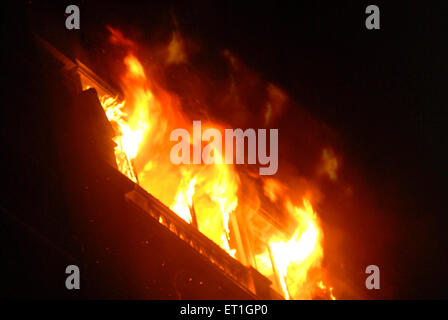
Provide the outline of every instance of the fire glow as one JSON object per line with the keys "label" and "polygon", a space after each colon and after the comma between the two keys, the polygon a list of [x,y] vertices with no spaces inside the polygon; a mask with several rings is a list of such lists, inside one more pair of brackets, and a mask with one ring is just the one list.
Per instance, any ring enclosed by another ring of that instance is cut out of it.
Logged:
{"label": "fire glow", "polygon": [[[328,298],[334,299],[333,289],[326,286],[322,264],[323,256],[323,233],[319,219],[312,206],[310,197],[300,194],[293,198],[286,195],[294,190],[294,186],[285,185],[271,176],[267,178],[258,177],[257,181],[261,186],[263,195],[273,203],[280,204],[286,214],[296,222],[296,226],[292,234],[286,235],[282,231],[264,235],[260,243],[267,244],[253,251],[253,260],[249,259],[234,243],[235,231],[231,221],[236,220],[236,214],[251,207],[251,211],[258,211],[241,192],[242,182],[241,170],[247,170],[249,175],[254,175],[244,166],[237,169],[235,165],[226,164],[221,148],[211,147],[214,161],[207,165],[202,164],[190,165],[186,163],[173,164],[170,160],[171,149],[173,145],[170,141],[170,133],[177,128],[190,128],[193,120],[184,110],[180,98],[163,87],[150,72],[151,68],[145,68],[137,56],[137,45],[122,35],[120,31],[110,28],[112,43],[125,49],[126,53],[123,59],[125,70],[118,80],[123,93],[123,99],[102,95],[100,100],[108,118],[116,131],[115,144],[115,154],[119,170],[161,201],[185,221],[193,225],[230,255],[244,264],[251,265],[277,285],[277,289],[286,299],[308,299],[313,297],[318,290],[321,294],[329,291]],[[164,67],[174,64],[188,64],[188,57],[184,47],[184,42],[179,33],[175,32],[166,48],[164,58],[158,65]],[[268,85],[267,92],[273,99],[267,103],[263,121],[265,125],[281,112],[274,106],[282,104],[286,98],[283,92],[273,85]],[[204,130],[213,129],[222,136],[226,126],[208,118],[200,124]],[[239,62],[229,52],[224,51],[232,66],[236,67]],[[190,141],[192,150],[196,147],[194,141]]]}

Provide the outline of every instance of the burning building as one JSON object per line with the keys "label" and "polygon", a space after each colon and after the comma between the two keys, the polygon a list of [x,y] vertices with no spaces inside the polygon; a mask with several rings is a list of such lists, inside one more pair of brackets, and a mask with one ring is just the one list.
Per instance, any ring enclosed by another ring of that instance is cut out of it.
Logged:
{"label": "burning building", "polygon": [[[214,109],[233,109],[238,121],[247,117],[244,94],[262,88],[261,115],[253,118],[267,128],[274,126],[287,106],[289,98],[286,92],[276,85],[262,80],[248,69],[237,56],[227,50],[221,51],[221,58],[227,65],[231,74],[224,91],[215,94],[222,101],[215,108],[208,105],[206,76],[190,64],[186,43],[178,30],[173,31],[168,42],[149,49],[152,53],[144,56],[148,51],[124,36],[120,30],[108,27],[110,45],[119,53],[114,59],[114,86],[109,84],[77,58],[69,58],[36,33],[32,37],[33,49],[45,74],[45,99],[36,101],[40,109],[45,102],[50,116],[48,123],[55,169],[42,179],[55,178],[48,183],[58,191],[45,196],[60,198],[62,214],[55,220],[61,220],[61,230],[56,231],[47,224],[56,219],[52,216],[37,223],[35,233],[27,234],[32,242],[35,235],[42,240],[42,249],[55,265],[43,267],[45,277],[52,267],[60,269],[62,265],[76,264],[83,270],[83,284],[89,288],[82,297],[195,299],[202,298],[227,299],[336,299],[324,268],[323,228],[312,201],[319,194],[310,186],[282,181],[275,176],[260,176],[253,166],[224,164],[222,149],[212,148],[214,164],[173,164],[170,160],[170,132],[176,128],[187,128],[193,119],[202,119],[204,127],[224,132],[230,118],[216,116]],[[338,160],[333,151],[324,149],[318,175],[337,179]],[[60,296],[62,287],[49,285],[48,296]],[[191,150],[201,149],[201,141],[192,140]],[[22,224],[10,216],[12,225]],[[253,82],[242,95],[246,82]]]}
{"label": "burning building", "polygon": [[[198,255],[234,287],[240,289],[242,298],[280,299],[324,297],[334,299],[332,288],[325,285],[320,269],[323,252],[321,240],[323,236],[319,221],[309,200],[304,196],[298,204],[284,196],[287,186],[272,178],[262,180],[247,169],[237,171],[234,167],[217,162],[211,166],[175,166],[166,157],[170,148],[167,138],[168,129],[186,124],[187,117],[182,111],[180,102],[152,79],[133,52],[136,45],[119,31],[110,28],[112,43],[124,46],[127,51],[123,61],[125,71],[121,78],[122,91],[115,90],[79,60],[71,61],[45,40],[36,35],[37,42],[45,56],[60,65],[61,75],[76,98],[77,104],[69,114],[74,141],[61,141],[62,154],[69,159],[75,159],[79,163],[79,155],[89,153],[86,165],[103,163],[103,178],[96,177],[95,182],[102,179],[113,181],[121,175],[121,195],[123,210],[140,212],[134,214],[163,230],[179,242],[178,246],[188,247],[192,255]],[[287,210],[294,225],[291,229],[261,205],[249,203],[241,198],[243,192],[257,192],[255,199],[264,203],[272,203],[272,210]],[[174,278],[168,298],[186,298],[185,293],[177,281],[194,282],[197,278],[181,268],[172,271]],[[181,39],[174,32],[167,49],[167,64],[184,62],[185,54],[181,52]],[[272,98],[273,104],[283,102],[286,98],[279,88],[268,86],[268,93]],[[224,298],[228,289],[224,284],[217,287],[224,291],[214,292],[215,298]],[[270,122],[272,109],[268,109],[264,121]],[[88,193],[92,186],[84,182],[83,190]],[[211,280],[199,280],[200,285],[208,286]],[[206,127],[218,127],[217,123],[209,121]],[[151,240],[141,240],[144,245],[151,246]],[[226,52],[234,65],[237,59]],[[113,253],[114,247],[110,246],[103,249]],[[160,266],[172,265],[163,260]],[[94,264],[105,264],[99,258]],[[143,154],[143,161],[138,159],[138,154]],[[162,256],[171,249],[163,249]],[[216,157],[222,157],[215,149]],[[93,217],[90,223],[97,223]],[[69,171],[75,170],[68,165]]]}
{"label": "burning building", "polygon": [[[403,228],[399,213],[416,210],[408,203],[401,178],[377,175],[382,166],[374,158],[363,168],[360,153],[369,155],[381,153],[380,159],[388,159],[391,144],[366,146],[354,127],[372,137],[382,130],[363,131],[358,128],[370,125],[370,114],[363,123],[341,106],[365,103],[366,91],[350,75],[366,81],[374,70],[348,71],[348,80],[329,67],[343,61],[348,49],[324,54],[325,50],[304,45],[294,71],[282,68],[277,79],[269,82],[269,69],[277,69],[273,61],[259,74],[256,63],[246,64],[251,59],[265,62],[267,54],[251,51],[243,58],[235,47],[213,43],[218,31],[210,32],[205,45],[190,35],[203,36],[194,12],[180,24],[171,12],[162,29],[146,27],[145,34],[128,27],[128,20],[91,23],[96,15],[89,11],[79,33],[46,29],[45,23],[30,21],[26,32],[17,27],[17,35],[7,34],[13,45],[5,45],[7,84],[2,131],[5,165],[3,185],[9,189],[1,198],[2,240],[3,273],[8,275],[4,294],[8,297],[37,297],[137,299],[322,299],[405,296],[418,296],[420,290],[402,286],[406,279],[418,278],[415,270],[401,278],[401,262],[413,260],[409,252],[427,253],[424,246],[407,247],[420,232],[420,220]],[[260,165],[244,159],[235,165],[224,163],[225,153],[208,139],[197,140],[190,124],[201,120],[202,131],[223,134],[227,128],[248,128],[279,129],[279,164],[275,175],[260,175]],[[169,134],[182,127],[192,138],[187,149],[192,156],[206,151],[213,155],[214,163],[172,163],[170,156],[174,143]],[[366,267],[372,263],[381,267],[382,290],[369,290],[365,288]],[[80,266],[82,290],[67,290],[64,285],[67,265]],[[341,117],[340,131],[348,130],[342,140],[318,115]],[[286,35],[279,46],[266,45],[264,32],[260,37],[263,47],[281,57],[290,37]],[[213,8],[204,9],[205,25],[214,25],[208,18]],[[303,71],[302,82],[294,83],[297,69]],[[117,6],[115,17],[124,17],[124,7]],[[219,47],[211,54],[205,47],[209,45]],[[232,33],[241,28],[223,25]],[[43,16],[37,10],[33,18]]]}
{"label": "burning building", "polygon": [[[153,298],[234,298],[249,299],[334,298],[331,287],[327,287],[321,265],[323,255],[322,240],[323,236],[319,221],[308,196],[302,195],[298,200],[289,198],[288,186],[273,178],[261,178],[246,166],[240,168],[217,161],[211,165],[174,165],[168,158],[170,147],[168,136],[171,128],[186,127],[189,117],[180,100],[157,82],[157,64],[144,68],[135,53],[137,45],[110,27],[110,43],[121,47],[124,51],[120,90],[114,89],[79,60],[71,60],[38,35],[34,35],[39,57],[52,78],[47,83],[60,82],[55,98],[65,102],[64,111],[54,112],[54,136],[61,173],[56,179],[62,178],[64,182],[62,193],[70,212],[65,217],[70,236],[64,240],[69,247],[64,249],[53,243],[53,235],[48,239],[58,253],[70,258],[71,262],[84,270],[83,277],[92,287],[91,296]],[[264,121],[268,125],[287,98],[281,90],[270,84],[267,88],[268,101]],[[186,60],[180,36],[174,32],[161,65],[181,64]],[[215,121],[208,114],[204,127],[223,128],[225,124]],[[224,55],[233,69],[238,64],[237,58],[226,51]],[[284,212],[290,223],[276,217],[277,211]],[[215,158],[223,157],[219,150],[214,149]],[[207,111],[199,104],[201,113]],[[253,196],[244,198],[244,192]],[[123,259],[128,267],[121,265]],[[122,270],[119,276],[113,273]]]}

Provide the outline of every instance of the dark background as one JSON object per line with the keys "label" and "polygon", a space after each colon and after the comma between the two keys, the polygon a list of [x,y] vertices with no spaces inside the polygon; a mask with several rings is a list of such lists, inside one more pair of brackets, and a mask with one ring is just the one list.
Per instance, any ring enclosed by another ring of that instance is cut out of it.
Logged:
{"label": "dark background", "polygon": [[[344,143],[344,153],[362,174],[363,180],[380,205],[386,208],[389,216],[382,219],[387,224],[400,229],[391,245],[386,268],[395,289],[390,292],[373,296],[378,298],[446,298],[447,239],[446,190],[447,173],[446,166],[447,143],[444,125],[447,117],[445,90],[447,64],[446,25],[447,7],[440,1],[375,2],[381,9],[381,30],[368,31],[364,24],[366,6],[373,3],[360,1],[330,1],[263,2],[243,3],[236,1],[155,2],[151,1],[76,1],[72,3],[41,1],[19,2],[4,9],[2,25],[2,58],[5,83],[2,88],[7,96],[10,87],[21,85],[23,74],[15,72],[14,59],[17,50],[22,50],[28,44],[30,30],[45,34],[62,45],[70,46],[71,39],[80,40],[85,48],[95,47],[91,36],[104,29],[105,25],[132,25],[133,30],[151,30],[170,20],[171,14],[175,14],[181,30],[200,38],[210,48],[227,48],[239,55],[246,64],[286,90],[312,114],[340,134]],[[2,136],[6,145],[14,149],[21,146],[12,146],[13,135],[26,135],[12,118],[23,117],[24,123],[45,117],[35,110],[31,113],[15,109],[15,105],[3,105]],[[64,11],[67,4],[78,4],[81,11],[81,31],[68,32],[64,26]],[[382,226],[375,226],[372,230],[364,225],[360,233],[382,233]],[[15,191],[6,189],[2,194],[6,199]]]}

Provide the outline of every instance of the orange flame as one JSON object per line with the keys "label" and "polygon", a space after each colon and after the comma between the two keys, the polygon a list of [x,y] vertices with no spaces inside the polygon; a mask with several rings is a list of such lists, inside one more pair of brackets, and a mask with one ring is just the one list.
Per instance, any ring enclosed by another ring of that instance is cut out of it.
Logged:
{"label": "orange flame", "polygon": [[[101,96],[100,100],[108,118],[115,127],[117,132],[115,153],[119,170],[156,197],[188,223],[193,223],[192,210],[194,210],[198,229],[233,257],[238,257],[237,249],[231,242],[231,218],[245,199],[238,193],[240,188],[240,177],[234,166],[223,164],[222,155],[215,150],[216,162],[212,165],[173,165],[169,158],[171,145],[169,135],[174,128],[190,128],[192,120],[183,112],[178,98],[160,86],[134,54],[135,44],[122,36],[121,32],[109,28],[112,34],[111,42],[128,47],[128,53],[123,61],[126,71],[119,80],[124,94],[124,101],[108,96]],[[275,235],[267,235],[268,245],[265,251],[254,256],[258,270],[269,277],[278,279],[284,298],[308,298],[312,295],[308,274],[311,269],[321,267],[323,256],[322,240],[323,233],[316,215],[308,199],[303,197],[303,206],[297,207],[282,195],[287,188],[271,177],[265,184],[264,193],[273,202],[283,201],[285,209],[297,221],[297,226],[292,236],[287,241]],[[167,56],[164,62],[168,64],[186,62],[186,56],[183,50],[183,42],[178,33],[173,33],[171,41],[167,47]],[[270,86],[270,98],[279,110],[286,99],[282,91],[278,88]],[[221,126],[211,121],[203,122],[203,126],[223,130]],[[315,288],[323,289],[324,284],[322,280],[311,284]],[[268,110],[266,116],[266,122],[270,122],[275,114]],[[192,148],[200,147],[193,140]],[[331,287],[330,294],[330,298],[334,298]]]}
{"label": "orange flame", "polygon": [[185,49],[185,45],[183,41],[178,32],[176,32],[176,31],[172,33],[172,37],[170,43],[169,43],[167,52],[168,52],[166,60],[166,64],[178,64],[187,62],[187,57]]}

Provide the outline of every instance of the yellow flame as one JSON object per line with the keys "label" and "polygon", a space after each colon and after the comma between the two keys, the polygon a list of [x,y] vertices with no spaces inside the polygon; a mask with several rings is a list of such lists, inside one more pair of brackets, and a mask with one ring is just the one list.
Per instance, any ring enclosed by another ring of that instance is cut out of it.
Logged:
{"label": "yellow flame", "polygon": [[140,77],[145,78],[145,75],[144,70],[137,58],[136,58],[132,55],[128,56],[124,59],[124,62],[128,68],[129,73],[134,77]]}
{"label": "yellow flame", "polygon": [[303,197],[303,208],[299,208],[288,204],[288,210],[294,214],[299,225],[290,240],[286,242],[282,241],[272,241],[270,245],[275,261],[284,293],[287,298],[297,296],[303,294],[300,290],[306,280],[308,270],[314,265],[320,262],[323,256],[323,252],[321,244],[321,235],[318,224],[317,217],[309,201]]}
{"label": "yellow flame", "polygon": [[[268,245],[274,262],[277,275],[281,288],[286,299],[305,299],[312,298],[312,289],[307,286],[307,278],[309,270],[314,267],[320,267],[323,256],[322,241],[322,234],[318,219],[308,199],[303,198],[303,207],[298,207],[293,205],[288,200],[286,203],[287,210],[292,214],[298,225],[290,239],[286,241],[275,236],[271,238]],[[264,252],[257,256],[257,266],[262,273],[268,276],[273,276],[270,267],[269,253],[266,249]]]}
{"label": "yellow flame", "polygon": [[192,217],[190,211],[193,205],[193,197],[195,189],[195,186],[197,178],[196,177],[190,178],[191,172],[184,173],[189,178],[185,179],[186,178],[182,179],[177,192],[174,204],[169,208],[172,210],[183,219],[190,224],[192,221]]}

